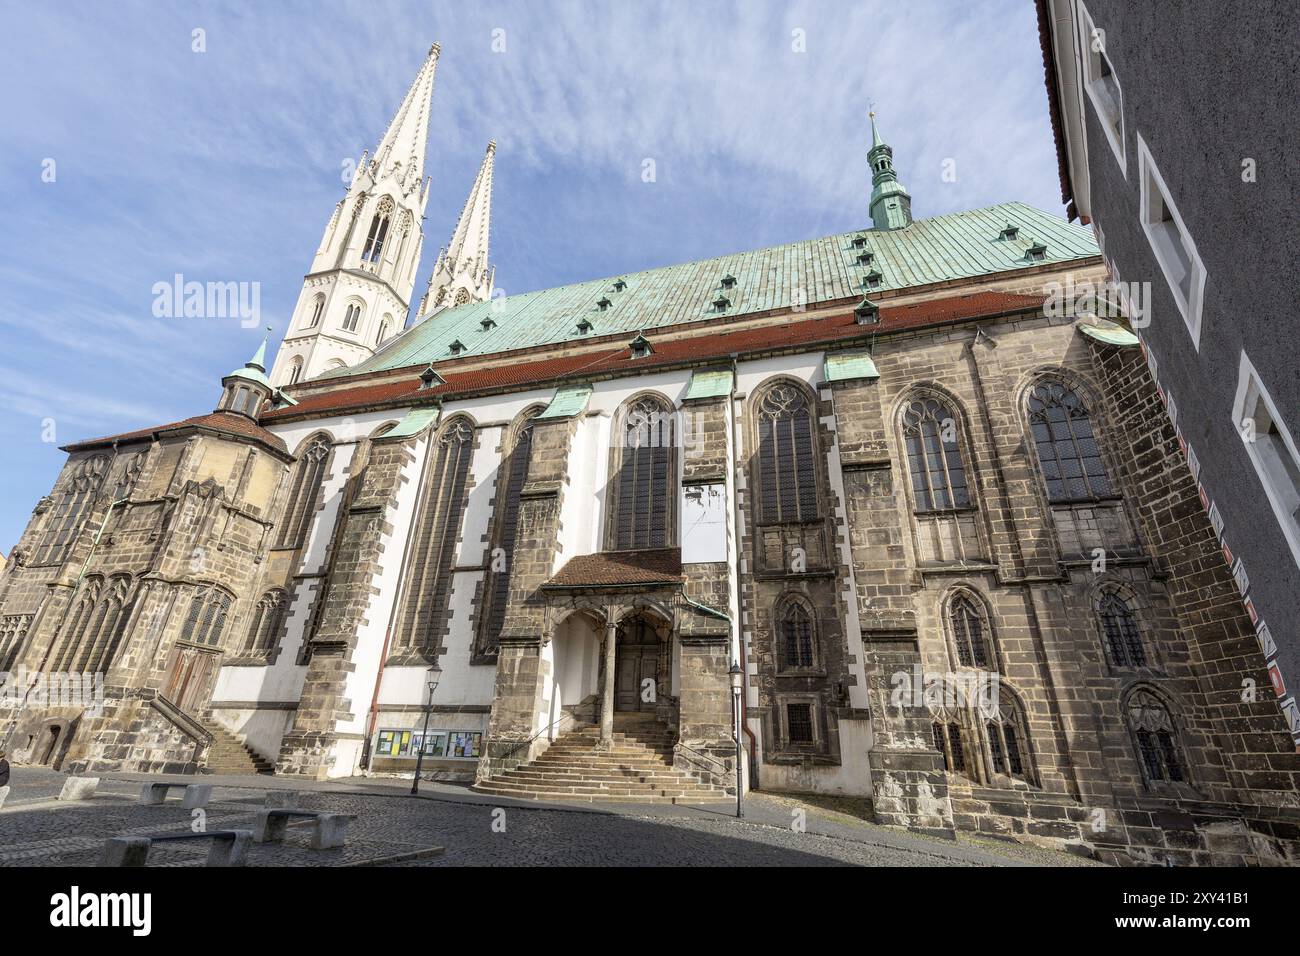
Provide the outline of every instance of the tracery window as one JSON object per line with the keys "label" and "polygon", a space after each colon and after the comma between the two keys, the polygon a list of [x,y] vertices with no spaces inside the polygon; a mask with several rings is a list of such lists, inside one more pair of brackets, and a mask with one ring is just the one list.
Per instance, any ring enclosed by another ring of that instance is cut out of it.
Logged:
{"label": "tracery window", "polygon": [[1048,381],[1039,384],[1031,391],[1028,402],[1029,420],[1050,503],[1061,503],[1094,500],[1111,496],[1113,489],[1105,470],[1089,411],[1076,392],[1059,382]]}
{"label": "tracery window", "polygon": [[296,549],[302,545],[313,516],[331,450],[331,444],[327,436],[319,435],[311,439],[300,455],[287,503],[281,517],[280,530],[276,547]]}
{"label": "tracery window", "polygon": [[957,438],[956,418],[945,404],[934,398],[921,398],[911,402],[904,411],[902,421],[916,510],[921,513],[968,507],[970,503],[969,490]]}
{"label": "tracery window", "polygon": [[1155,693],[1144,687],[1139,687],[1129,695],[1124,709],[1144,777],[1148,784],[1182,783],[1187,781],[1186,762],[1182,754],[1177,731],[1168,707]]}
{"label": "tracery window", "polygon": [[1031,785],[1034,781],[1029,757],[1027,725],[1022,707],[1017,699],[1004,689],[1000,689],[997,712],[987,716],[984,725],[992,769],[994,773],[1019,779]]}
{"label": "tracery window", "polygon": [[503,465],[497,488],[498,497],[487,581],[485,586],[486,604],[480,640],[479,653],[493,653],[496,649],[504,622],[509,594],[510,570],[514,551],[521,493],[527,478],[532,450],[533,424],[531,415],[518,429],[513,445]]}
{"label": "tracery window", "polygon": [[325,304],[325,298],[323,294],[318,294],[314,300],[313,310],[304,328],[314,328],[319,324]]}
{"label": "tracery window", "polygon": [[607,537],[609,550],[653,549],[671,547],[675,542],[676,465],[674,451],[673,411],[667,403],[652,396],[644,396],[625,406],[615,426],[611,448],[610,515]]}
{"label": "tracery window", "polygon": [[99,455],[83,460],[72,468],[72,473],[56,503],[53,512],[47,521],[41,544],[36,549],[32,565],[57,564],[65,558],[91,507],[108,469],[108,456]]}
{"label": "tracery window", "polygon": [[1098,603],[1098,618],[1112,664],[1117,667],[1142,667],[1147,665],[1147,657],[1138,624],[1128,604],[1121,595],[1113,591],[1107,591]]}
{"label": "tracery window", "polygon": [[806,522],[819,517],[816,456],[813,415],[804,392],[794,385],[783,383],[770,388],[757,404],[758,435],[757,460],[760,524]]}
{"label": "tracery window", "polygon": [[102,672],[107,670],[115,658],[123,636],[128,616],[127,600],[131,585],[130,578],[118,576],[112,579],[102,594],[92,625],[79,638],[80,651],[71,669],[82,672]]}
{"label": "tracery window", "polygon": [[287,609],[287,600],[284,590],[274,589],[265,593],[256,604],[245,643],[244,652],[251,655],[270,655],[278,645],[281,629]]}
{"label": "tracery window", "polygon": [[8,615],[0,618],[0,671],[12,671],[34,615],[26,615]]}
{"label": "tracery window", "polygon": [[951,630],[953,645],[959,664],[964,667],[992,669],[994,658],[991,652],[988,622],[982,609],[969,594],[959,593],[950,600],[948,608],[948,619]]}
{"label": "tracery window", "polygon": [[406,593],[397,631],[395,647],[420,652],[427,660],[435,657],[446,625],[446,615],[453,577],[455,552],[463,516],[468,478],[474,443],[474,429],[466,417],[457,416],[446,423],[434,438],[433,461],[423,489]]}
{"label": "tracery window", "polygon": [[787,668],[806,668],[813,667],[815,663],[814,646],[815,642],[812,618],[802,602],[795,600],[787,600],[778,612],[778,622],[782,664]]}
{"label": "tracery window", "polygon": [[179,641],[215,648],[220,646],[233,601],[229,594],[213,586],[201,586],[196,591],[192,599],[179,637]]}

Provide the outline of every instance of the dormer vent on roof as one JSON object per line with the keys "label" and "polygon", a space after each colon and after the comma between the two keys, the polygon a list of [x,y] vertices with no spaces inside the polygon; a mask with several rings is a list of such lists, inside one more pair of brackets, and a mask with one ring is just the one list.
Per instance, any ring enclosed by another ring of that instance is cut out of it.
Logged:
{"label": "dormer vent on roof", "polygon": [[631,351],[631,357],[634,359],[647,357],[655,352],[649,340],[643,334],[639,333],[634,340],[628,344]]}
{"label": "dormer vent on roof", "polygon": [[625,280],[620,278],[613,283],[611,291],[616,292],[622,292],[626,290],[627,284]]}
{"label": "dormer vent on roof", "polygon": [[1003,240],[1012,240],[1016,238],[1019,232],[1019,228],[1008,222],[1004,227],[999,234],[999,238]]}
{"label": "dormer vent on roof", "polygon": [[466,350],[466,346],[458,339],[449,344],[449,349],[453,355],[457,355]]}
{"label": "dormer vent on roof", "polygon": [[865,275],[862,280],[862,287],[865,289],[875,289],[880,287],[883,277],[877,269],[873,269]]}
{"label": "dormer vent on roof", "polygon": [[865,250],[858,255],[856,260],[859,265],[870,265],[874,259],[874,253],[870,250]]}
{"label": "dormer vent on roof", "polygon": [[584,335],[590,333],[593,328],[593,324],[583,317],[577,324],[576,328],[579,333]]}
{"label": "dormer vent on roof", "polygon": [[420,389],[427,389],[436,387],[446,383],[430,363],[422,372],[419,377],[421,382]]}
{"label": "dormer vent on roof", "polygon": [[721,278],[720,282],[723,289],[731,289],[735,287],[737,283],[737,279],[729,273],[727,273]]}
{"label": "dormer vent on roof", "polygon": [[718,313],[724,313],[731,307],[731,299],[720,291],[712,303],[714,311]]}
{"label": "dormer vent on roof", "polygon": [[1047,246],[1040,241],[1031,240],[1031,244],[1025,253],[1025,257],[1032,261],[1042,261],[1046,259]]}
{"label": "dormer vent on roof", "polygon": [[865,247],[867,240],[866,234],[857,234],[852,239],[851,243],[854,248],[861,248]]}
{"label": "dormer vent on roof", "polygon": [[601,312],[607,310],[613,303],[607,296],[602,296],[596,303]]}
{"label": "dormer vent on roof", "polygon": [[479,322],[484,331],[488,331],[496,327],[497,323],[490,317],[485,317]]}
{"label": "dormer vent on roof", "polygon": [[875,303],[865,296],[854,310],[855,320],[857,324],[865,325],[876,324],[879,320],[879,310]]}

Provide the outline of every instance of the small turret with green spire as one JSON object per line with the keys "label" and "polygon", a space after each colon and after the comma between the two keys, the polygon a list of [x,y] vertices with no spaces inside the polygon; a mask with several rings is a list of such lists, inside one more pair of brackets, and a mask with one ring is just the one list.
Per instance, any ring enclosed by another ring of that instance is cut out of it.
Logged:
{"label": "small turret with green spire", "polygon": [[912,223],[911,196],[899,181],[893,167],[892,150],[882,139],[876,124],[875,115],[873,110],[869,114],[872,133],[872,145],[867,157],[872,170],[873,189],[870,201],[870,212],[875,230],[888,230],[904,228]]}
{"label": "small turret with green spire", "polygon": [[218,410],[231,411],[245,415],[256,420],[265,401],[272,398],[276,392],[266,375],[265,360],[267,337],[266,336],[253,356],[245,365],[230,372],[222,378],[223,394]]}

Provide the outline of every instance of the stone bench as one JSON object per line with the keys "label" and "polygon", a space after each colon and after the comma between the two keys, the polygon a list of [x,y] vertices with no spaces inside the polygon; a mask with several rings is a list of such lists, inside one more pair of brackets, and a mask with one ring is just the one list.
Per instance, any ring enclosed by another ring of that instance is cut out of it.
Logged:
{"label": "stone bench", "polygon": [[310,846],[314,849],[326,849],[343,847],[346,843],[346,832],[348,823],[355,819],[355,815],[288,808],[273,808],[256,811],[253,838],[256,843],[282,842],[291,819],[301,818],[313,822]]}
{"label": "stone bench", "polygon": [[87,800],[95,795],[100,778],[70,776],[65,780],[58,799],[62,801],[70,801]]}
{"label": "stone bench", "polygon": [[207,867],[223,867],[244,866],[253,834],[247,830],[232,830],[226,831],[194,832],[111,838],[106,843],[101,865],[107,867],[146,867],[151,848],[155,843],[206,839],[212,840],[205,863]]}
{"label": "stone bench", "polygon": [[205,808],[210,799],[213,787],[209,785],[164,782],[162,783],[147,783],[142,786],[139,801],[140,805],[161,805],[165,803],[170,789],[184,788],[181,805],[185,809]]}

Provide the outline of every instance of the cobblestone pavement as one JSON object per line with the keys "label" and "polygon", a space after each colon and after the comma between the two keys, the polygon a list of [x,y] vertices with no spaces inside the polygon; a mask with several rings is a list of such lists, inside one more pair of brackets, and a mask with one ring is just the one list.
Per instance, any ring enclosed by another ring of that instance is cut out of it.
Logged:
{"label": "cobblestone pavement", "polygon": [[[106,837],[190,830],[195,819],[176,802],[161,806],[140,806],[135,802],[144,779],[212,783],[216,788],[201,824],[208,829],[251,828],[254,811],[262,806],[267,789],[297,789],[306,808],[356,814],[345,850],[311,851],[303,831],[292,829],[285,845],[253,845],[249,866],[332,866],[382,863],[410,866],[703,865],[822,866],[851,865],[907,866],[1078,865],[1085,862],[1061,853],[972,840],[944,841],[884,828],[784,796],[750,795],[743,822],[729,808],[560,806],[489,798],[452,785],[422,784],[420,798],[409,797],[409,781],[362,779],[323,783],[279,777],[151,777],[129,774],[104,775],[95,798],[74,804],[56,801],[64,776],[44,769],[16,768],[9,800],[0,816],[0,866],[84,866],[97,865]],[[202,866],[206,842],[161,843],[150,856],[151,865]],[[443,855],[408,858],[444,846]]]}

